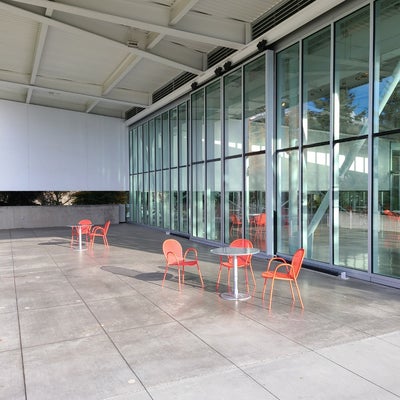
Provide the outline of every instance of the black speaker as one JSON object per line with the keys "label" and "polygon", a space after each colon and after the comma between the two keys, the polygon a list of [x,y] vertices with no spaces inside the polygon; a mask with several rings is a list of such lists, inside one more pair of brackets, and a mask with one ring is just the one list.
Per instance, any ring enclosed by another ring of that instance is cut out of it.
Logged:
{"label": "black speaker", "polygon": [[257,45],[258,51],[261,52],[267,50],[267,41],[264,39],[260,41]]}
{"label": "black speaker", "polygon": [[224,72],[222,67],[217,67],[214,72],[216,76],[222,76]]}

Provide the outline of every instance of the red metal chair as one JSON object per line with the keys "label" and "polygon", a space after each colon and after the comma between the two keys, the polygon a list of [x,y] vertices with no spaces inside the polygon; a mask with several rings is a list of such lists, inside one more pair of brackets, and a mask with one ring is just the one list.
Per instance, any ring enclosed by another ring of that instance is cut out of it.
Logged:
{"label": "red metal chair", "polygon": [[256,228],[255,239],[258,243],[262,243],[263,239],[265,239],[266,229],[266,213],[261,213],[256,219]]}
{"label": "red metal chair", "polygon": [[[296,287],[298,295],[299,300],[302,308],[304,308],[297,280],[303,262],[304,256],[304,249],[300,247],[293,256],[291,263],[289,263],[284,259],[280,257],[274,257],[270,259],[268,263],[267,270],[261,274],[264,279],[264,285],[263,290],[262,299],[264,299],[266,290],[267,280],[271,278],[271,284],[269,304],[269,309],[271,309],[272,302],[272,298],[275,280],[282,280],[289,281],[290,285],[293,302],[295,302],[295,298],[292,283],[294,283]],[[278,263],[274,268],[272,264],[278,262]]]}
{"label": "red metal chair", "polygon": [[[248,255],[244,256],[237,256],[237,268],[245,268],[245,273],[246,287],[249,292],[249,288],[247,268],[249,268],[251,272],[253,280],[254,286],[256,288],[256,283],[251,261],[252,259],[252,255]],[[229,256],[227,259],[220,255],[220,266],[217,281],[217,289],[218,289],[220,281],[222,269],[223,267],[227,268],[228,272],[227,283],[228,281],[228,287],[230,287],[230,273],[232,268],[234,268],[234,260],[232,256]],[[247,239],[237,239],[231,242],[230,247],[246,248],[247,247],[252,248],[253,246],[252,242]]]}
{"label": "red metal chair", "polygon": [[[189,266],[192,267],[196,267],[198,271],[202,287],[204,287],[204,283],[198,262],[198,253],[196,249],[192,247],[186,249],[185,253],[183,255],[183,250],[181,244],[177,240],[173,239],[166,239],[163,244],[163,251],[166,261],[166,265],[163,279],[162,283],[162,287],[163,287],[169,267],[174,266],[178,267],[178,282],[179,290],[181,290],[181,280],[184,285],[184,279],[185,267]],[[182,280],[181,277],[181,269],[182,271]],[[192,258],[187,258],[190,256]]]}
{"label": "red metal chair", "polygon": [[105,247],[109,247],[107,236],[110,224],[110,220],[107,220],[104,226],[98,226],[98,225],[93,227],[89,235],[90,237],[90,246],[93,247],[94,245],[94,241],[96,237],[102,237]]}
{"label": "red metal chair", "polygon": [[[81,225],[81,237],[85,236],[86,243],[88,243],[90,237],[90,233],[92,225],[92,221],[89,219],[83,219],[78,222],[78,225]],[[74,243],[74,242],[79,240],[79,228],[77,227],[73,227],[72,229],[72,233],[70,246],[72,247]]]}
{"label": "red metal chair", "polygon": [[242,236],[242,222],[241,218],[237,215],[233,213],[231,214],[230,215],[230,236],[231,238],[235,237],[237,238]]}

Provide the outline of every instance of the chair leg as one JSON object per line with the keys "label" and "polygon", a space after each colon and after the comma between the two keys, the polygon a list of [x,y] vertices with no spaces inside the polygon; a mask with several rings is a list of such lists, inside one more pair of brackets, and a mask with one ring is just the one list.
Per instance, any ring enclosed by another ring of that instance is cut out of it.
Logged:
{"label": "chair leg", "polygon": [[163,288],[164,284],[168,270],[168,265],[166,265],[166,266],[162,282],[162,285],[161,285]]}
{"label": "chair leg", "polygon": [[272,277],[271,286],[270,293],[269,308],[267,309],[271,310],[272,304],[272,299],[274,284],[274,280]]}
{"label": "chair leg", "polygon": [[179,292],[181,289],[181,276],[180,267],[178,264],[178,282]]}
{"label": "chair leg", "polygon": [[291,279],[289,282],[291,291],[292,297],[293,302],[295,302],[295,300],[293,288],[293,287]]}
{"label": "chair leg", "polygon": [[201,282],[202,288],[204,288],[204,284],[202,275],[200,269],[199,265],[197,265],[198,273],[199,273],[199,277]]}
{"label": "chair leg", "polygon": [[263,301],[265,297],[265,293],[267,284],[267,280],[268,279],[264,278],[264,282],[262,295],[262,299]]}
{"label": "chair leg", "polygon": [[255,289],[256,287],[256,282],[253,270],[251,263],[250,264],[250,270],[252,275],[254,286]]}
{"label": "chair leg", "polygon": [[301,297],[300,291],[298,285],[297,280],[294,280],[296,286],[299,299],[301,306],[302,309],[304,309],[304,305]]}
{"label": "chair leg", "polygon": [[220,288],[219,287],[220,279],[221,277],[222,267],[220,266],[218,275],[217,280],[216,289]]}
{"label": "chair leg", "polygon": [[230,270],[232,269],[228,268],[227,279],[228,285],[228,289],[230,289],[230,273],[231,271]]}

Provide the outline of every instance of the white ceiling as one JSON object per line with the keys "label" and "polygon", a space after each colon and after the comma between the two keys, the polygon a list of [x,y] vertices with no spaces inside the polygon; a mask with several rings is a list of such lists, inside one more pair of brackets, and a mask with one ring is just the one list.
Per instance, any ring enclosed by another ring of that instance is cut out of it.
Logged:
{"label": "white ceiling", "polygon": [[[134,107],[151,107],[153,93],[184,72],[189,72],[201,77],[207,73],[207,54],[219,47],[230,48],[242,52],[251,43],[250,26],[255,19],[288,0],[68,0],[58,1],[36,0],[0,0],[0,99],[123,118],[128,110]],[[329,7],[344,0],[325,1],[317,0],[306,8],[319,14],[317,4]]]}

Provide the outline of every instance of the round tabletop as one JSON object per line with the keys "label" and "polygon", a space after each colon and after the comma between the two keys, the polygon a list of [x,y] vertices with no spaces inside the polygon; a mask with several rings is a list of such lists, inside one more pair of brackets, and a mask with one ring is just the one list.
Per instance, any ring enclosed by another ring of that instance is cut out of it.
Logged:
{"label": "round tabletop", "polygon": [[222,247],[210,249],[211,253],[224,256],[239,256],[250,255],[258,253],[260,250],[257,248],[245,247],[247,248],[233,247],[225,246],[227,247]]}

